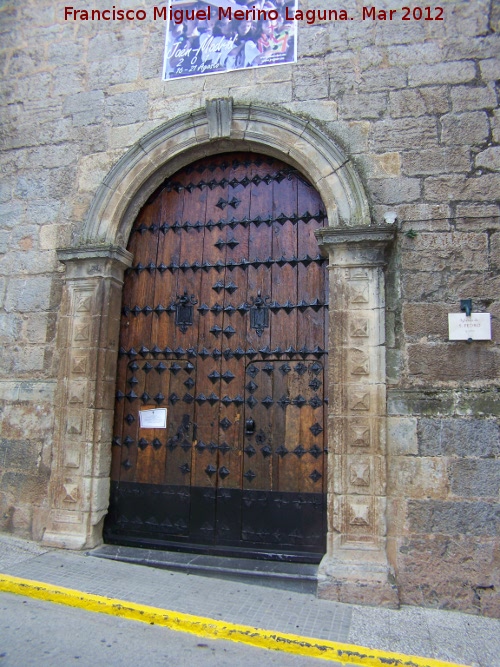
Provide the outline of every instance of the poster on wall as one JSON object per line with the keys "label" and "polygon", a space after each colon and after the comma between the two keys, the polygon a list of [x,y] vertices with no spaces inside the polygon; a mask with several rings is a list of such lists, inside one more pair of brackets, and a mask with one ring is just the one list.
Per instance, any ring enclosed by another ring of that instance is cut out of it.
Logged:
{"label": "poster on wall", "polygon": [[297,37],[296,32],[296,23],[293,19],[299,0],[168,0],[167,11],[167,24],[163,76],[164,80],[296,62]]}

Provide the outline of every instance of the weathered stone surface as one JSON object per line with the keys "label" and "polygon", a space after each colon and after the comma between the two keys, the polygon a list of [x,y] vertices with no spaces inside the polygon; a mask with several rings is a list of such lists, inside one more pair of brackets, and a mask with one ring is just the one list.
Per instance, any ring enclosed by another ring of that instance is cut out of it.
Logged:
{"label": "weathered stone surface", "polygon": [[417,150],[405,151],[402,155],[402,165],[403,173],[408,176],[425,175],[432,175],[453,172],[464,172],[469,170],[471,165],[470,152],[467,147],[461,147],[459,148],[445,148],[422,150]]}
{"label": "weathered stone surface", "polygon": [[310,100],[311,98],[320,99],[324,99],[328,97],[328,76],[326,68],[323,62],[318,60],[310,62],[310,64],[298,66],[293,73],[294,99],[301,100]]}
{"label": "weathered stone surface", "polygon": [[128,92],[109,96],[106,101],[106,114],[111,120],[112,126],[126,125],[137,122],[143,121],[147,116],[147,91],[138,91],[136,92]]}
{"label": "weathered stone surface", "polygon": [[473,112],[466,112],[459,114],[448,114],[442,117],[441,121],[442,125],[442,143],[449,144],[470,145],[481,144],[486,140],[489,134],[489,121],[486,113],[482,111],[475,111]]}
{"label": "weathered stone surface", "polygon": [[419,418],[417,431],[418,437],[418,453],[422,456],[450,456],[491,458],[500,455],[500,428],[496,421],[489,419],[435,419]]}
{"label": "weathered stone surface", "polygon": [[500,533],[500,506],[484,501],[454,501],[426,500],[409,500],[408,505],[408,516],[410,531],[414,533],[433,533],[453,536],[458,535],[492,536]]}
{"label": "weathered stone surface", "polygon": [[418,453],[417,432],[416,430],[417,422],[416,418],[402,417],[391,417],[388,419],[387,432],[387,438],[388,454],[396,456],[409,455],[415,455]]}
{"label": "weathered stone surface", "polygon": [[415,336],[420,338],[425,336],[434,338],[435,337],[443,340],[448,338],[448,320],[447,315],[450,310],[450,306],[442,304],[406,304],[403,309],[403,320],[405,332],[409,336]]}
{"label": "weathered stone surface", "polygon": [[398,565],[397,578],[401,588],[401,601],[405,604],[414,604],[449,609],[456,609],[493,616],[498,616],[500,611],[500,602],[498,592],[500,581],[496,564],[498,549],[498,540],[485,537],[461,536],[428,535],[420,537],[415,536],[398,542]]}
{"label": "weathered stone surface", "polygon": [[478,201],[490,201],[495,199],[494,193],[500,183],[500,177],[496,174],[486,174],[486,175],[468,179],[458,175],[453,175],[427,178],[424,182],[424,193],[425,197],[431,200],[455,199],[457,201],[477,200]]}
{"label": "weathered stone surface", "polygon": [[374,201],[378,203],[395,204],[414,201],[420,198],[421,192],[421,183],[419,179],[413,178],[403,178],[382,179],[374,179],[370,181],[370,187],[373,194]]}
{"label": "weathered stone surface", "polygon": [[6,298],[5,307],[6,311],[12,311],[25,312],[32,311],[47,310],[50,306],[51,279],[47,277],[28,278],[13,278],[9,281]]}
{"label": "weathered stone surface", "polygon": [[418,118],[416,119],[406,119],[384,120],[373,123],[373,130],[370,139],[373,146],[382,151],[410,150],[417,146],[424,148],[431,147],[437,143],[437,127],[433,119],[429,118],[424,119]]}
{"label": "weathered stone surface", "polygon": [[459,86],[452,88],[450,93],[453,112],[470,111],[474,111],[480,109],[494,109],[497,105],[497,97],[493,85],[488,86]]}
{"label": "weathered stone surface", "polygon": [[434,381],[465,381],[474,379],[479,376],[483,379],[495,380],[500,372],[500,354],[490,347],[472,346],[464,342],[455,342],[451,344],[422,344],[408,345],[409,371],[410,375],[421,380]]}
{"label": "weathered stone surface", "polygon": [[451,490],[454,495],[464,497],[490,497],[497,500],[500,489],[500,460],[469,459],[450,462],[448,469],[448,473],[450,480]]}
{"label": "weathered stone surface", "polygon": [[78,126],[93,124],[102,121],[104,106],[104,92],[97,90],[89,92],[80,92],[74,95],[66,97],[63,107],[63,113],[72,117],[73,125]]}
{"label": "weathered stone surface", "polygon": [[400,496],[404,489],[405,496],[413,499],[424,498],[446,499],[448,495],[448,481],[446,473],[446,462],[439,459],[427,459],[416,457],[395,456],[391,458],[388,474],[388,483],[389,495]]}
{"label": "weathered stone surface", "polygon": [[500,147],[491,147],[479,153],[476,157],[475,160],[476,167],[482,167],[494,171],[500,171]]}
{"label": "weathered stone surface", "polygon": [[416,65],[409,67],[408,82],[410,86],[426,85],[433,84],[443,84],[447,83],[452,84],[465,83],[474,79],[476,75],[475,63],[471,61],[456,61],[425,65]]}

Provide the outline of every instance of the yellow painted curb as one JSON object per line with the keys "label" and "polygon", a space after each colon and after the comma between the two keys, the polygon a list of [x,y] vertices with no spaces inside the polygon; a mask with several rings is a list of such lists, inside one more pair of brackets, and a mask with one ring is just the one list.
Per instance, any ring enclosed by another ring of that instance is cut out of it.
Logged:
{"label": "yellow painted curb", "polygon": [[82,592],[45,583],[0,574],[0,591],[17,594],[78,608],[94,612],[103,613],[193,634],[209,639],[224,639],[257,647],[285,652],[293,654],[370,667],[467,667],[438,660],[383,651],[347,644],[260,629],[154,607]]}

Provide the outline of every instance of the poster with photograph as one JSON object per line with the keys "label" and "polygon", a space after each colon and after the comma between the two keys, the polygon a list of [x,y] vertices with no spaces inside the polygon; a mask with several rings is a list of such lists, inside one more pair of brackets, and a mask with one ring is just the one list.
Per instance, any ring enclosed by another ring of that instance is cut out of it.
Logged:
{"label": "poster with photograph", "polygon": [[296,23],[293,18],[299,0],[168,0],[167,11],[167,24],[163,76],[165,80],[236,70],[296,62],[296,50],[297,46]]}

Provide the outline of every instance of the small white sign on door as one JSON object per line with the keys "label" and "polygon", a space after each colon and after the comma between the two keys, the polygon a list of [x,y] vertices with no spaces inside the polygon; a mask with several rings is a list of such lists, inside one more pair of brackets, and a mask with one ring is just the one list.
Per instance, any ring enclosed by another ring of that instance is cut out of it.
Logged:
{"label": "small white sign on door", "polygon": [[143,410],[139,411],[140,424],[140,428],[157,429],[166,429],[167,408],[155,408],[157,409]]}
{"label": "small white sign on door", "polygon": [[491,340],[491,313],[471,313],[470,317],[464,313],[448,313],[449,333],[449,340]]}

